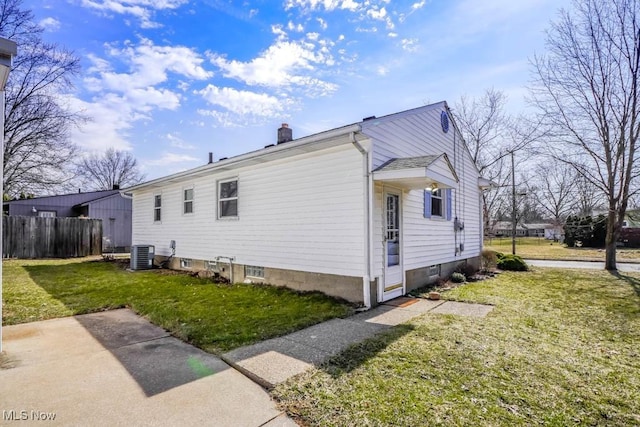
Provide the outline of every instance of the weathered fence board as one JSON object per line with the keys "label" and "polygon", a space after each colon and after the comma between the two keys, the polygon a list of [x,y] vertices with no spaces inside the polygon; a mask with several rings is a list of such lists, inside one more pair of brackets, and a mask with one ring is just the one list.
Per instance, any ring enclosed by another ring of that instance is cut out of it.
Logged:
{"label": "weathered fence board", "polygon": [[3,258],[59,258],[78,257],[101,254],[102,248],[102,220],[98,219],[70,218],[62,217],[50,218],[18,216],[3,216]]}

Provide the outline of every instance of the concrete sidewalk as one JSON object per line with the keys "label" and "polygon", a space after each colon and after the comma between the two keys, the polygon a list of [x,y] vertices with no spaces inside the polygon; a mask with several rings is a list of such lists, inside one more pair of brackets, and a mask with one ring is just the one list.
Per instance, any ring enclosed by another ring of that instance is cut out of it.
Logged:
{"label": "concrete sidewalk", "polygon": [[427,312],[484,317],[494,307],[485,305],[438,301],[402,297],[346,319],[334,319],[285,336],[234,350],[222,356],[234,369],[216,356],[202,351],[171,336],[165,331],[126,309],[3,327],[5,358],[0,374],[0,426],[16,421],[25,426],[39,424],[73,426],[99,425],[118,426],[209,425],[271,427],[297,425],[279,410],[261,385],[269,388],[326,360],[351,345]]}
{"label": "concrete sidewalk", "polygon": [[131,426],[219,425],[230,426],[293,426],[297,425],[279,410],[265,390],[216,357],[170,336],[167,332],[126,309],[4,327],[4,349],[12,369],[0,369],[0,424],[40,425],[44,424],[71,426]]}
{"label": "concrete sidewalk", "polygon": [[[573,261],[551,260],[536,260],[526,259],[525,262],[529,265],[538,267],[553,268],[589,269],[595,269],[604,270],[605,262],[595,261]],[[640,263],[617,262],[616,264],[618,271],[625,272],[640,272]]]}
{"label": "concrete sidewalk", "polygon": [[480,317],[484,317],[492,310],[493,306],[445,301],[435,301],[405,297],[401,297],[388,302],[368,311],[343,319],[335,319],[315,325],[282,337],[272,339],[249,346],[242,347],[222,355],[223,360],[266,388],[271,388],[293,376],[320,364],[353,344],[360,342],[392,327],[429,312],[436,314],[449,314]]}

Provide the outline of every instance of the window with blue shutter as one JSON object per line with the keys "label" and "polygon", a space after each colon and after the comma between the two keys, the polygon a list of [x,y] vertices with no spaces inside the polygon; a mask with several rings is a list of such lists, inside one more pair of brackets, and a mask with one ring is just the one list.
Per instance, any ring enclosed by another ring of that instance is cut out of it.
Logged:
{"label": "window with blue shutter", "polygon": [[452,189],[446,189],[446,202],[445,206],[446,210],[446,219],[451,221],[452,217]]}

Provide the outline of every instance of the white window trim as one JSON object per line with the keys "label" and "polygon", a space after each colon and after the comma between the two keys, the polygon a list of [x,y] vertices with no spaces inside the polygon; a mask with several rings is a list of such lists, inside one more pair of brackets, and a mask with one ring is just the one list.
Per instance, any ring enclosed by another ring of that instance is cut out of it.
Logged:
{"label": "white window trim", "polygon": [[[217,208],[216,206],[217,213],[216,217],[220,220],[237,220],[239,217],[239,179],[237,176],[232,178],[222,179],[217,181],[216,191],[217,193]],[[237,188],[235,197],[226,198],[222,199],[220,195],[221,184],[236,181]],[[235,199],[237,203],[236,208],[237,211],[235,216],[221,216],[221,202],[226,201],[230,201]]]}
{"label": "white window trim", "polygon": [[[189,186],[187,186],[182,188],[182,214],[188,216],[193,215],[195,211],[195,190],[193,185]],[[188,189],[192,191],[192,197],[189,201],[185,197],[185,193]],[[191,202],[191,212],[186,212],[186,204],[187,202]]]}
{"label": "white window trim", "polygon": [[188,258],[181,258],[180,261],[180,267],[186,269],[191,269],[193,264],[192,263],[192,259]]}
{"label": "white window trim", "polygon": [[[162,193],[154,193],[153,196],[152,200],[153,214],[152,212],[153,218],[153,222],[156,223],[161,223],[162,221],[162,206],[163,200]],[[158,207],[155,206],[157,196],[160,196],[160,206]],[[160,210],[160,219],[156,221],[156,210]]]}

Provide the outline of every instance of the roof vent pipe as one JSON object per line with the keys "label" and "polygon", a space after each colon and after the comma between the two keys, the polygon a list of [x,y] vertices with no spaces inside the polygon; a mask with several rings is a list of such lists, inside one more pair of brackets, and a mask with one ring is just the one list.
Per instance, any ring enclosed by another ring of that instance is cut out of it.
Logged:
{"label": "roof vent pipe", "polygon": [[282,123],[281,127],[278,130],[277,139],[277,143],[279,144],[291,141],[293,140],[292,131],[293,130],[289,128],[287,123]]}
{"label": "roof vent pipe", "polygon": [[213,153],[211,152],[209,152],[208,162],[209,164],[213,163]]}

